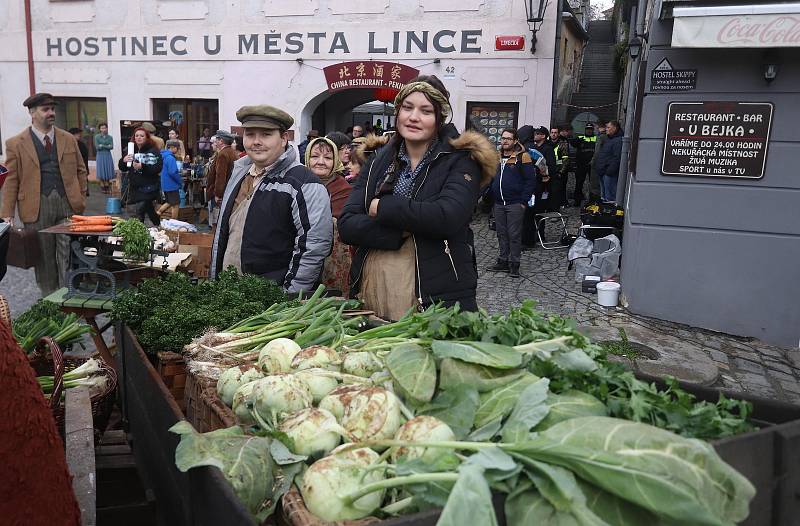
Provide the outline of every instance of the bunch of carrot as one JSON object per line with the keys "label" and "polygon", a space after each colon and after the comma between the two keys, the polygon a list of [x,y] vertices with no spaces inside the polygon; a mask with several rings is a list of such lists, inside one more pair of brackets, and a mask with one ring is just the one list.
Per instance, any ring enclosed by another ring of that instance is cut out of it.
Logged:
{"label": "bunch of carrot", "polygon": [[88,216],[74,215],[71,217],[70,232],[111,232],[116,222],[121,220],[108,215],[96,216]]}

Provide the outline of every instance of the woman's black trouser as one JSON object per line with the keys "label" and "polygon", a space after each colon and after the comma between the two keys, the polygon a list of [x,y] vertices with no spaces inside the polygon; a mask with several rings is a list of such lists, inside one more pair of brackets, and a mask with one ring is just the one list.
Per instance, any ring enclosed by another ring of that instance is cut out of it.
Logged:
{"label": "woman's black trouser", "polygon": [[149,217],[150,221],[152,222],[153,226],[158,226],[160,223],[160,218],[155,209],[154,204],[152,200],[144,200],[138,204],[137,209],[137,216],[144,224],[145,216]]}

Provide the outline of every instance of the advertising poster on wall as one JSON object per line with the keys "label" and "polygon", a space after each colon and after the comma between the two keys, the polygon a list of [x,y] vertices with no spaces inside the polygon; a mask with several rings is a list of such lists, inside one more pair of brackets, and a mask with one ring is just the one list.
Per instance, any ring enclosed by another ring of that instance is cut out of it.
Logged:
{"label": "advertising poster on wall", "polygon": [[504,128],[510,128],[517,129],[519,107],[519,103],[479,102],[467,102],[467,120],[466,127],[469,129],[474,129],[486,135],[494,145],[499,144],[500,137]]}

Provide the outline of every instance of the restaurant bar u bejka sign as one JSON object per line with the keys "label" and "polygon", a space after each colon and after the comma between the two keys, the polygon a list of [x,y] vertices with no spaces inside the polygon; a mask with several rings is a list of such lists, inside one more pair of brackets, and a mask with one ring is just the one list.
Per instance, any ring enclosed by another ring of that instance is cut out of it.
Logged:
{"label": "restaurant bar u bejka sign", "polygon": [[[530,52],[530,31],[523,1],[500,0],[489,3],[479,0],[387,0],[383,2],[340,0],[291,2],[272,0],[235,0],[224,3],[198,1],[121,4],[112,0],[96,0],[92,2],[41,2],[34,4],[31,37],[36,90],[49,92],[61,99],[103,106],[112,136],[119,137],[124,120],[165,120],[176,110],[183,115],[184,141],[193,142],[202,128],[216,124],[226,129],[237,126],[235,111],[245,104],[273,104],[294,116],[293,136],[298,143],[313,126],[327,132],[352,126],[356,118],[351,109],[376,99],[376,89],[396,87],[410,79],[409,72],[439,76],[450,91],[454,125],[464,130],[470,117],[488,135],[498,137],[503,126],[549,125],[553,84],[556,8],[548,8],[538,33],[536,54]],[[21,103],[29,94],[23,2],[11,1],[6,26],[0,36],[0,63],[4,77],[17,81],[0,83],[0,135],[5,139],[21,131],[30,121]]]}
{"label": "restaurant bar u bejka sign", "polygon": [[773,110],[772,103],[750,103],[719,101],[670,103],[661,172],[666,175],[688,175],[726,177],[761,178],[764,174]]}

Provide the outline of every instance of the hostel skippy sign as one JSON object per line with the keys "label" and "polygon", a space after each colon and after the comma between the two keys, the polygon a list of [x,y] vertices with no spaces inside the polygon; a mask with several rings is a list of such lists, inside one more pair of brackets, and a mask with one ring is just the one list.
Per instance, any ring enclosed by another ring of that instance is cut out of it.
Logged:
{"label": "hostel skippy sign", "polygon": [[773,109],[773,103],[717,101],[701,102],[672,102],[669,106],[661,171],[665,175],[732,177],[756,179],[763,177],[769,139]]}

